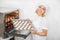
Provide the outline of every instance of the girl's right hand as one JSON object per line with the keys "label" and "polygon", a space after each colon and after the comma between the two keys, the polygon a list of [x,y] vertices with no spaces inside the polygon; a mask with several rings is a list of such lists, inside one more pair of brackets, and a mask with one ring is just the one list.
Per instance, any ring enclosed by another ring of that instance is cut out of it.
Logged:
{"label": "girl's right hand", "polygon": [[30,19],[25,19],[27,20],[31,22],[33,21]]}
{"label": "girl's right hand", "polygon": [[37,34],[37,30],[28,30],[33,34]]}

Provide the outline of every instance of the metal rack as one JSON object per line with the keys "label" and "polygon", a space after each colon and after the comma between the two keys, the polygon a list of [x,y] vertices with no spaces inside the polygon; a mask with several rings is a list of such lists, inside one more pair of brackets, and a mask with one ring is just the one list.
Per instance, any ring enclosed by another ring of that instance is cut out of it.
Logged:
{"label": "metal rack", "polygon": [[[7,12],[3,13],[5,12],[1,12],[0,15],[0,37],[7,38],[11,36],[22,37],[24,39],[26,39],[31,33],[27,30],[15,30],[13,23],[12,26],[13,27],[9,29],[9,27],[6,27],[10,25],[10,23],[12,23],[12,20],[11,20],[7,22],[5,20],[6,15],[10,14],[10,11],[9,13]],[[19,18],[19,14],[18,13],[18,18],[14,16],[13,20],[14,19],[18,19]],[[28,33],[26,35],[22,33],[27,32],[25,33]],[[16,11],[16,10],[15,9],[15,11]],[[28,21],[28,20],[27,19],[27,21]],[[23,32],[23,31],[24,31],[25,32]],[[20,33],[21,33],[21,34],[20,35]],[[8,24],[9,24],[9,25],[8,25]],[[10,26],[10,27],[11,27],[11,26]]]}

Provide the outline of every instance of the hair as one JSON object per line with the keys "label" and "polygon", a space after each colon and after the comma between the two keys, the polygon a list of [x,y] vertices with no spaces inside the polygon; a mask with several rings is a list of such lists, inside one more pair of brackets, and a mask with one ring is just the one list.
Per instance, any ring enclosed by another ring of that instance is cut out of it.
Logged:
{"label": "hair", "polygon": [[[43,18],[45,16],[46,8],[44,5],[39,5],[38,8],[42,8],[44,11],[42,15]],[[37,11],[36,9],[36,13],[39,13]]]}

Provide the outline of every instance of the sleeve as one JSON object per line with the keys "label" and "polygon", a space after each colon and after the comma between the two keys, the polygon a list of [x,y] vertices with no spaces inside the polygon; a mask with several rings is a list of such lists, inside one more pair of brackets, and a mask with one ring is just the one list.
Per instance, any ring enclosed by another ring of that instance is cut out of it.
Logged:
{"label": "sleeve", "polygon": [[45,19],[43,19],[42,22],[42,29],[44,29],[48,30],[48,21]]}

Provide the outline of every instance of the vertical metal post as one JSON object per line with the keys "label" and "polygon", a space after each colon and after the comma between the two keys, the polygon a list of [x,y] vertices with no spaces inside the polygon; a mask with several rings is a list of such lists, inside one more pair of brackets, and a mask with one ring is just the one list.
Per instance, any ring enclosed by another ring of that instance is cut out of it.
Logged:
{"label": "vertical metal post", "polygon": [[0,37],[3,37],[4,31],[5,31],[4,26],[4,14],[2,13],[0,13]]}

